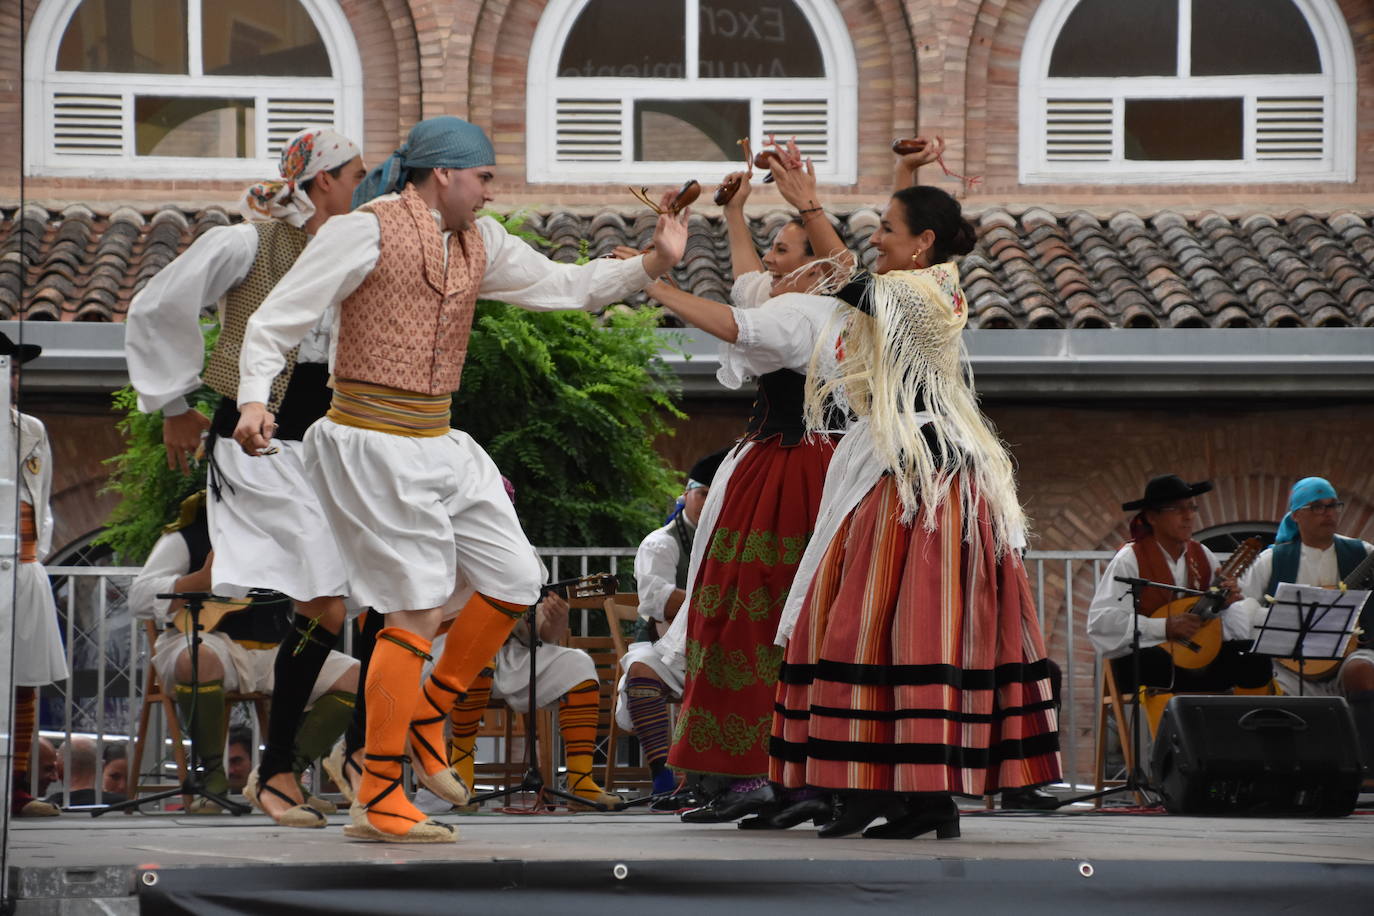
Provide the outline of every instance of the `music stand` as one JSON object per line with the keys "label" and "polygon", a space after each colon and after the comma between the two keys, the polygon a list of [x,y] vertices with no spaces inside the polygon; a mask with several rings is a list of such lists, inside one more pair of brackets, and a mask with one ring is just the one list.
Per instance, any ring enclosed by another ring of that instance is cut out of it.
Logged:
{"label": "music stand", "polygon": [[1361,612],[1370,595],[1369,591],[1328,588],[1282,583],[1268,602],[1270,606],[1251,653],[1270,657],[1296,659],[1298,663],[1299,696],[1304,695],[1305,677],[1304,664],[1307,659],[1343,659],[1345,646],[1356,630]]}
{"label": "music stand", "polygon": [[[536,795],[536,810],[543,795],[551,795],[565,801],[604,812],[609,810],[606,805],[586,799],[547,784],[539,764],[538,747],[537,668],[537,650],[541,642],[538,635],[537,602],[526,610],[526,622],[528,633],[527,645],[529,656],[528,701],[529,705],[526,736],[526,771],[519,784],[471,796],[468,804],[478,804],[494,798],[508,798],[516,793],[531,792]],[[549,584],[541,588],[539,600],[549,593],[561,590],[579,580],[573,579]],[[609,588],[614,593],[615,585],[613,579]]]}
{"label": "music stand", "polygon": [[[189,735],[191,759],[184,778],[179,787],[150,795],[138,797],[92,810],[90,815],[95,818],[107,812],[136,810],[143,804],[164,800],[178,795],[190,798],[200,797],[213,802],[232,815],[239,816],[250,812],[251,808],[208,790],[204,785],[199,768],[200,758],[196,735],[199,677],[198,659],[201,640],[200,614],[207,601],[223,599],[207,592],[159,593],[157,599],[182,600],[190,617],[191,625],[190,676],[189,683],[193,691],[186,729]],[[140,762],[135,760],[132,765],[135,769]]]}
{"label": "music stand", "polygon": [[[1132,707],[1130,721],[1132,761],[1123,784],[1095,792],[1066,799],[1060,802],[1056,809],[1076,803],[1095,800],[1130,791],[1144,798],[1146,794],[1158,796],[1158,789],[1151,784],[1142,766],[1141,757],[1139,719],[1142,704],[1138,696]],[[1137,691],[1141,690],[1140,641],[1139,621],[1142,615],[1140,605],[1143,590],[1148,587],[1158,588],[1182,596],[1205,596],[1209,592],[1149,580],[1137,577],[1118,577],[1113,580],[1130,586],[1132,601],[1132,636],[1131,643],[1132,677]],[[1110,664],[1112,660],[1104,659],[1104,664]]]}

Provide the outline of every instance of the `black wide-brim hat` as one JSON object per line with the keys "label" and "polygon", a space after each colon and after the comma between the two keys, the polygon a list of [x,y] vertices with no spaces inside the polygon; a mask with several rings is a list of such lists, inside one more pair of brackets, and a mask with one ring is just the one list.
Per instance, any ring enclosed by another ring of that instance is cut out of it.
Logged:
{"label": "black wide-brim hat", "polygon": [[1189,484],[1175,474],[1156,476],[1147,483],[1143,498],[1122,504],[1122,511],[1131,511],[1156,508],[1177,501],[1206,493],[1213,489],[1212,481],[1202,481]]}
{"label": "black wide-brim hat", "polygon": [[16,358],[19,363],[26,363],[38,357],[42,351],[41,346],[34,344],[16,344],[5,334],[0,331],[0,356],[11,356]]}
{"label": "black wide-brim hat", "polygon": [[720,449],[698,460],[689,471],[689,479],[707,487],[711,485],[717,470],[725,457],[734,445]]}

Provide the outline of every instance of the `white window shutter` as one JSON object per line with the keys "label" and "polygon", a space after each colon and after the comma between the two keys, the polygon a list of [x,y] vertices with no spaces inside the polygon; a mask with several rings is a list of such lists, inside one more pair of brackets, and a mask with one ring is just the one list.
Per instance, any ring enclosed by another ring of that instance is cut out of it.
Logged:
{"label": "white window shutter", "polygon": [[1325,153],[1325,101],[1321,96],[1303,97],[1261,97],[1256,98],[1256,157],[1263,160],[1321,160]]}
{"label": "white window shutter", "polygon": [[120,157],[125,154],[124,105],[122,94],[100,94],[75,91],[54,90],[51,96],[53,119],[52,133],[54,153],[59,156],[109,156]]}
{"label": "white window shutter", "polygon": [[1045,159],[1050,162],[1073,161],[1108,161],[1112,158],[1114,126],[1113,122],[1114,108],[1112,99],[1047,99],[1045,114]]}
{"label": "white window shutter", "polygon": [[560,98],[556,100],[555,123],[555,160],[563,162],[598,162],[621,161],[623,151],[623,102],[619,99],[594,99]]}
{"label": "white window shutter", "polygon": [[809,157],[819,164],[830,160],[830,107],[827,99],[793,100],[766,100],[762,102],[761,121],[762,131],[765,137],[771,133],[782,144],[794,137],[803,157]]}
{"label": "white window shutter", "polygon": [[267,155],[271,158],[278,157],[283,146],[293,135],[308,128],[323,129],[336,129],[335,102],[332,98],[272,98],[267,99]]}

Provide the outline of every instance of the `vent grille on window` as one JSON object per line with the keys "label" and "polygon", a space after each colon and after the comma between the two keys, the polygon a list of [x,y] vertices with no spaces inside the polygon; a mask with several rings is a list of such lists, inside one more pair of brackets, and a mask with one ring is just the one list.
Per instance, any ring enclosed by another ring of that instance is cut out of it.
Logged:
{"label": "vent grille on window", "polygon": [[1277,98],[1260,96],[1256,101],[1256,157],[1265,160],[1308,160],[1321,159],[1324,154],[1325,120],[1325,103],[1322,97]]}
{"label": "vent grille on window", "polygon": [[622,102],[618,99],[580,99],[567,98],[556,100],[556,126],[555,157],[557,161],[571,162],[580,161],[620,161],[623,155],[622,142],[623,125],[622,114]]}
{"label": "vent grille on window", "polygon": [[1113,100],[1049,99],[1046,106],[1046,157],[1048,161],[1110,161],[1113,151]]}
{"label": "vent grille on window", "polygon": [[53,150],[58,155],[95,156],[124,156],[124,108],[122,95],[54,92],[52,98],[53,122]]}
{"label": "vent grille on window", "polygon": [[794,137],[803,156],[812,158],[817,164],[829,160],[829,105],[825,99],[806,100],[765,100],[762,104],[762,131],[765,138],[771,132],[779,142],[785,142]]}
{"label": "vent grille on window", "polygon": [[321,128],[334,129],[336,124],[334,99],[307,99],[269,98],[267,104],[267,156],[274,158],[278,157],[283,146],[293,135],[308,128]]}

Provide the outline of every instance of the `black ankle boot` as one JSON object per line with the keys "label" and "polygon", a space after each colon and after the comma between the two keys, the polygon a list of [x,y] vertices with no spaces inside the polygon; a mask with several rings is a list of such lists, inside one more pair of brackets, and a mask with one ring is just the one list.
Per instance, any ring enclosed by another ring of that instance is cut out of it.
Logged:
{"label": "black ankle boot", "polygon": [[834,809],[831,795],[826,794],[803,799],[786,805],[771,818],[772,826],[776,829],[788,829],[810,819],[817,827],[826,824],[834,818]]}
{"label": "black ankle boot", "polygon": [[869,824],[880,817],[886,817],[890,820],[899,819],[908,813],[906,806],[897,794],[883,792],[861,792],[857,793],[841,793],[833,819],[818,830],[818,837],[833,838],[845,836],[861,831]]}
{"label": "black ankle boot", "polygon": [[895,819],[890,818],[886,824],[870,828],[863,833],[864,838],[893,839],[911,839],[933,830],[940,840],[960,837],[959,816],[957,805],[949,795],[917,795],[908,797],[906,801],[908,812],[906,816]]}

